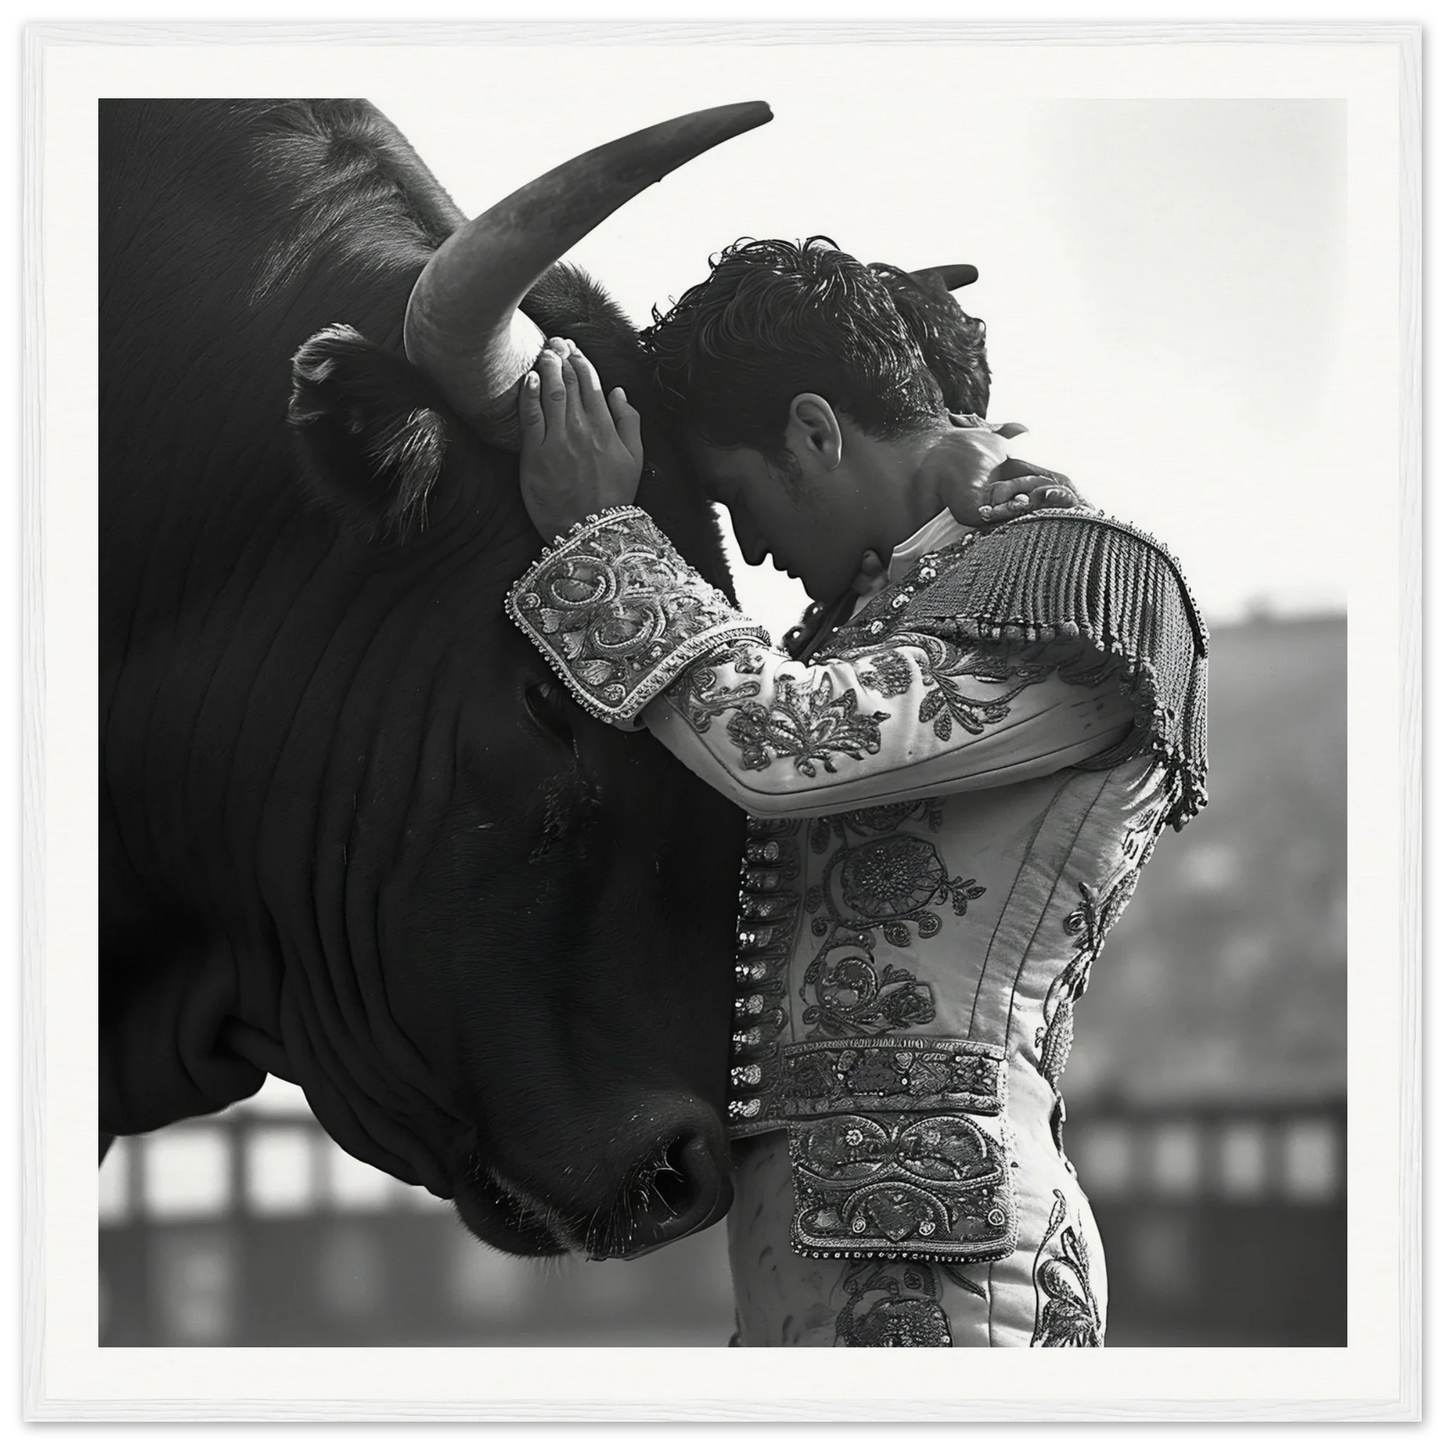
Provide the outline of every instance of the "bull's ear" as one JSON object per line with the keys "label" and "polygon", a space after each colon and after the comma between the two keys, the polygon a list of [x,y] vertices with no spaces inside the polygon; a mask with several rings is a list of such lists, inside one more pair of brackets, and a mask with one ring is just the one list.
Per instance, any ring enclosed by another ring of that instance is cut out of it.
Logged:
{"label": "bull's ear", "polygon": [[424,374],[402,358],[374,345],[349,326],[335,324],[311,337],[293,357],[289,419],[296,432],[313,494],[357,534],[369,541],[402,542],[426,526],[428,499],[440,475],[447,450],[449,414],[443,401]]}

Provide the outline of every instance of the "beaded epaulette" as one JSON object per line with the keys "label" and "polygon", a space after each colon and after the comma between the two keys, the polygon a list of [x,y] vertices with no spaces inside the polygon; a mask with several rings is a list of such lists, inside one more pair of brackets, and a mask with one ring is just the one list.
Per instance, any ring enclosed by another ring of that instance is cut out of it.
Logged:
{"label": "beaded epaulette", "polygon": [[880,644],[895,630],[926,632],[959,640],[1031,643],[1077,638],[1101,654],[1118,659],[1120,681],[1135,707],[1136,725],[1128,737],[1088,766],[1108,768],[1147,748],[1160,758],[1170,775],[1177,798],[1166,821],[1179,830],[1207,804],[1206,698],[1208,630],[1177,561],[1153,538],[1124,522],[1076,509],[1029,513],[921,558],[905,579],[876,597],[829,640],[829,650]]}

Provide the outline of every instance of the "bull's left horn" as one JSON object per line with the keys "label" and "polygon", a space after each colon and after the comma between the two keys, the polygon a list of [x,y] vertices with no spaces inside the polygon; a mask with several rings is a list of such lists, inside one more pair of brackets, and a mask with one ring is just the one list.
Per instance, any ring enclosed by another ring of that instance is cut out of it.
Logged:
{"label": "bull's left horn", "polygon": [[524,296],[553,263],[625,202],[702,152],[771,120],[772,112],[764,102],[750,102],[698,111],[633,133],[580,155],[517,190],[456,231],[431,258],[412,290],[403,331],[407,358],[431,375],[457,411],[491,443],[516,449],[520,442],[515,410],[518,381],[533,365],[545,339],[536,325],[516,309]]}

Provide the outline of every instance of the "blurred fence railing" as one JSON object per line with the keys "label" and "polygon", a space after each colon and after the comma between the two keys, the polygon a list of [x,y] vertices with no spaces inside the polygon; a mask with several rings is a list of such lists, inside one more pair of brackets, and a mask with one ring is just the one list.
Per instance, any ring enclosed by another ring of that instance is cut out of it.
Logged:
{"label": "blurred fence railing", "polygon": [[505,1256],[479,1244],[458,1222],[449,1203],[360,1163],[335,1145],[310,1116],[277,1117],[237,1110],[183,1122],[152,1135],[116,1140],[101,1170],[100,1222],[101,1343],[117,1345],[214,1345],[637,1344],[726,1345],[733,1323],[724,1238],[717,1228],[636,1262],[528,1261]]}
{"label": "blurred fence railing", "polygon": [[[457,1223],[449,1205],[351,1159],[308,1117],[275,1118],[236,1111],[116,1143],[101,1172],[101,1342],[114,1345],[453,1344],[726,1344],[732,1316],[723,1230],[718,1227],[634,1263],[539,1263],[510,1259],[480,1245]],[[1345,1344],[1345,1109],[1333,1104],[1295,1107],[1079,1109],[1066,1127],[1066,1146],[1095,1209],[1105,1244],[1110,1293],[1109,1344]]]}
{"label": "blurred fence railing", "polygon": [[1336,1346],[1347,1344],[1347,1166],[1345,1105],[1331,1104],[1229,1107],[1078,1108],[1065,1128],[1065,1147],[1090,1198],[1105,1248],[1110,1295],[1108,1341],[1111,1346],[1186,1344]]}

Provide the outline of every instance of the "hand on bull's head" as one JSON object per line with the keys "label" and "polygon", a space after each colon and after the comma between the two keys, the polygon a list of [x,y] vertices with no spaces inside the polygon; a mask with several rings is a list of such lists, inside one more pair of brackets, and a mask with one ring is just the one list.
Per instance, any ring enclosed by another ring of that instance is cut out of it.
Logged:
{"label": "hand on bull's head", "polygon": [[634,502],[644,464],[639,417],[620,387],[605,395],[594,367],[573,342],[555,339],[548,342],[520,390],[518,412],[522,436],[520,478],[523,501],[536,529],[549,542],[592,513]]}

